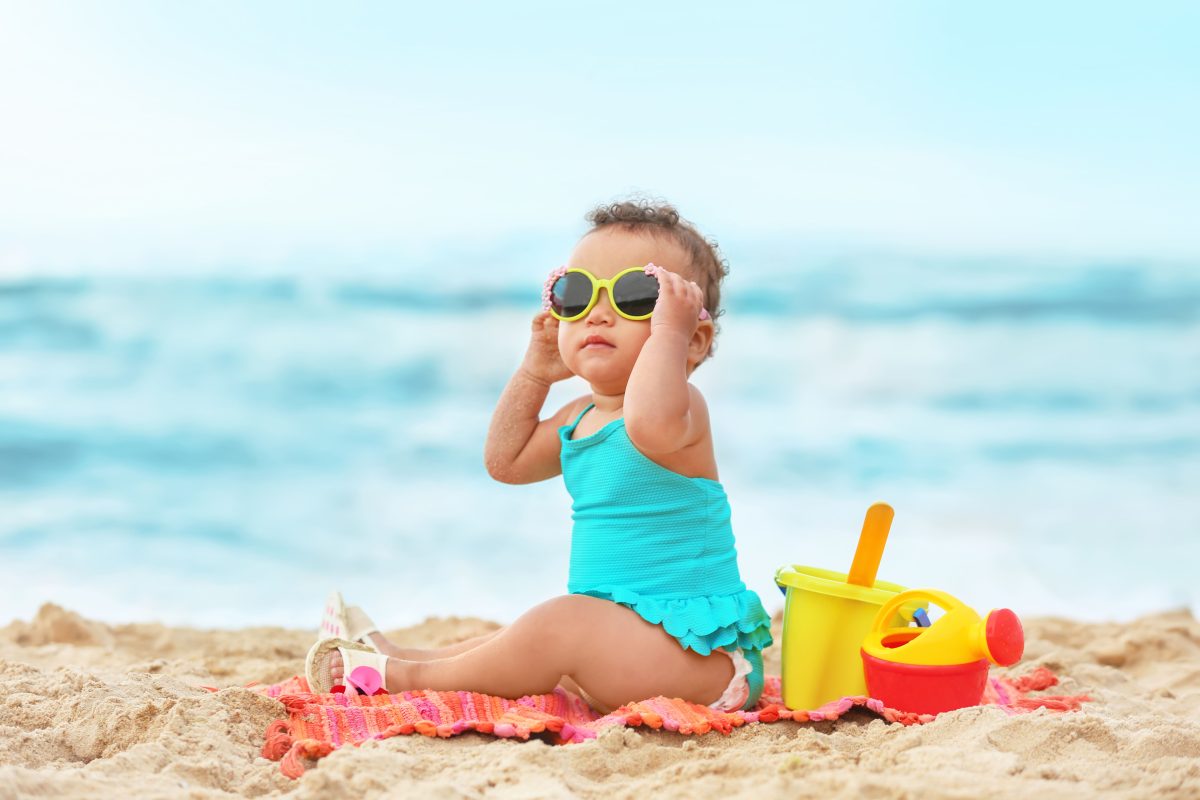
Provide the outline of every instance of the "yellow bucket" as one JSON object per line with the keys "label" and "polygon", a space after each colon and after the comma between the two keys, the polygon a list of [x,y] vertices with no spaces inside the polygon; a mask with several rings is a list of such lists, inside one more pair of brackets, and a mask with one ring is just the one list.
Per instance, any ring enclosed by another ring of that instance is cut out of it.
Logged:
{"label": "yellow bucket", "polygon": [[[774,580],[786,595],[782,641],[782,691],[784,704],[791,710],[814,710],[826,703],[847,696],[867,695],[867,691],[860,649],[881,606],[906,588],[879,580],[869,587],[847,583],[847,574],[812,567],[793,565],[778,569]],[[898,627],[906,624],[903,609],[897,612],[893,625]]]}

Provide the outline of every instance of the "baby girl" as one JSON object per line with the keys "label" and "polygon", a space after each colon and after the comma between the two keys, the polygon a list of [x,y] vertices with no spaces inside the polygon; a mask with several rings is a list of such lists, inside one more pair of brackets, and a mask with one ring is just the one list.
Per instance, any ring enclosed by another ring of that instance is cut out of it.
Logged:
{"label": "baby girl", "polygon": [[[707,403],[688,377],[712,355],[720,310],[720,284],[728,270],[715,247],[669,205],[625,202],[595,209],[587,218],[593,227],[577,242],[565,265],[550,273],[525,357],[502,393],[492,418],[483,457],[491,477],[509,484],[531,483],[561,475],[574,503],[568,593],[543,602],[495,632],[446,647],[426,650],[401,648],[386,640],[358,607],[345,607],[336,592],[327,605],[320,639],[309,653],[306,672],[313,692],[328,692],[335,684],[349,691],[462,690],[513,698],[567,688],[605,712],[629,702],[664,694],[723,710],[754,707],[763,689],[762,649],[771,644],[770,621],[758,598],[740,579],[728,500],[718,476]],[[590,390],[544,419],[538,419],[552,383],[579,375]]]}

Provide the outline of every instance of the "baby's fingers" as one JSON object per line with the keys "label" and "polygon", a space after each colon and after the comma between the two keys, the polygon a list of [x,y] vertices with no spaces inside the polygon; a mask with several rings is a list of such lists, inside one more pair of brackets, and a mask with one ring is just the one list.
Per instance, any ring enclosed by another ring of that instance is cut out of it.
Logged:
{"label": "baby's fingers", "polygon": [[545,330],[553,330],[557,328],[558,324],[558,320],[551,314],[549,310],[542,310],[533,317],[531,325],[531,330],[536,333]]}
{"label": "baby's fingers", "polygon": [[683,278],[679,275],[664,269],[657,273],[660,286],[660,291],[666,294],[672,295],[676,295],[680,293],[684,284]]}
{"label": "baby's fingers", "polygon": [[703,305],[703,295],[699,285],[677,274],[664,270],[658,275],[660,283],[660,292],[675,298],[690,301],[699,305]]}

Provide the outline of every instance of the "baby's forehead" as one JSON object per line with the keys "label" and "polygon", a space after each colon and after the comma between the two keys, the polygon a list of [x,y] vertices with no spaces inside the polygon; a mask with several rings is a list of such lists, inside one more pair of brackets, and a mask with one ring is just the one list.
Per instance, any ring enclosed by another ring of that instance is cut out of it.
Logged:
{"label": "baby's forehead", "polygon": [[643,267],[651,262],[695,281],[694,270],[688,252],[677,242],[667,236],[654,235],[643,232],[602,229],[591,232],[581,238],[572,252],[566,266],[586,269],[599,277],[609,277],[631,267]]}

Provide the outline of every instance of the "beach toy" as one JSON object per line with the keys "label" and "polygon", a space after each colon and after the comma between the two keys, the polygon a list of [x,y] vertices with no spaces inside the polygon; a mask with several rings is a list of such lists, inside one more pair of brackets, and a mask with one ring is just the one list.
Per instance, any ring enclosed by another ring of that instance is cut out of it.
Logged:
{"label": "beach toy", "polygon": [[[1009,609],[992,610],[985,619],[953,596],[939,590],[918,589],[901,592],[889,599],[879,610],[862,644],[861,655],[869,694],[891,708],[921,714],[931,714],[979,704],[985,688],[989,663],[1010,667],[1022,657],[1024,645],[1023,629],[1017,616]],[[895,626],[896,614],[908,603],[922,602],[942,608],[944,615],[926,627]]]}
{"label": "beach toy", "polygon": [[[862,644],[880,608],[905,589],[901,585],[875,580],[894,512],[889,505],[878,503],[868,509],[850,572],[842,573],[806,566],[795,565],[779,568],[774,579],[786,596],[782,643],[782,693],[784,704],[792,710],[814,710],[826,703],[847,696],[858,696],[867,694],[860,651]],[[896,606],[888,622],[901,627],[912,617],[901,612],[918,606]]]}

